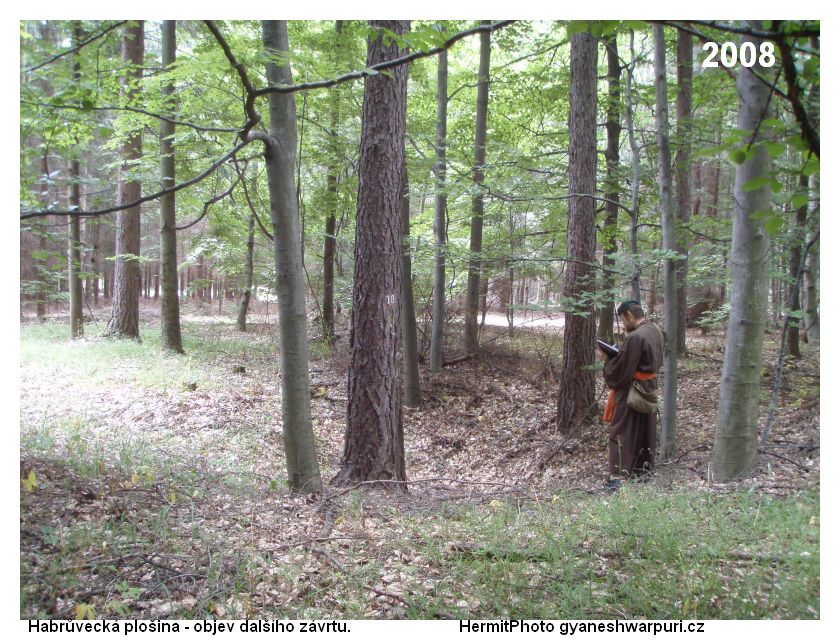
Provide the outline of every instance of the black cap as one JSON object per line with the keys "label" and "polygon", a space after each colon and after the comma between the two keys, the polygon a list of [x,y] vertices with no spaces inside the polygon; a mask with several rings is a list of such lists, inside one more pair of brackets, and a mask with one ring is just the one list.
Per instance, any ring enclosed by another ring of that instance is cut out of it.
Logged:
{"label": "black cap", "polygon": [[624,300],[619,306],[616,313],[620,316],[628,310],[631,305],[636,305],[641,306],[640,302],[636,300]]}

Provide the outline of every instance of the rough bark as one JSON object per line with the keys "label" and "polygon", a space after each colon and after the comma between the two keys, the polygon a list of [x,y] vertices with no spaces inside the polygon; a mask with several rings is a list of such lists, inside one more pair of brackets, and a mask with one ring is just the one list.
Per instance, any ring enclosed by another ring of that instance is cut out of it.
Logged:
{"label": "rough bark", "polygon": [[[674,209],[669,128],[664,27],[660,24],[653,24],[655,48],[654,54],[656,117],[659,164],[660,215],[664,250],[670,254],[676,253],[676,218]],[[665,257],[664,262],[664,322],[665,342],[663,376],[663,405],[661,413],[660,456],[663,461],[670,460],[675,452],[677,428],[676,420],[677,394],[678,317],[677,284],[677,259]],[[687,198],[684,205],[689,206]]]}
{"label": "rough bark", "polygon": [[[391,70],[391,76],[378,75],[365,78],[359,169],[359,190],[357,209],[350,366],[348,373],[347,426],[341,468],[333,482],[344,484],[373,480],[406,480],[402,416],[402,336],[400,295],[402,268],[401,194],[407,88],[407,68],[400,66]],[[401,55],[397,43],[384,44],[381,28],[401,35],[407,31],[409,21],[371,21],[370,26],[377,32],[368,39],[367,67]]]}
{"label": "rough bark", "polygon": [[448,83],[448,60],[447,51],[445,50],[438,55],[437,101],[437,118],[435,152],[435,175],[436,187],[433,229],[435,241],[435,252],[430,351],[429,363],[431,373],[438,373],[443,365],[443,345],[445,337],[445,289],[446,285],[445,264],[446,242],[446,213],[447,197],[445,192]]}
{"label": "rough bark", "polygon": [[[605,205],[603,257],[602,262],[604,268],[602,272],[601,289],[607,293],[615,286],[613,273],[609,270],[614,268],[615,260],[612,256],[617,250],[616,236],[617,232],[619,191],[618,179],[619,147],[621,127],[620,120],[621,95],[620,84],[620,71],[616,37],[612,36],[605,42],[608,70],[608,97],[606,130],[607,136],[605,157],[607,170],[605,197],[607,201]],[[614,342],[614,305],[611,296],[599,309],[598,338],[609,343]]]}
{"label": "rough bark", "polygon": [[255,216],[252,214],[249,219],[249,223],[246,249],[244,279],[244,286],[241,295],[238,309],[237,324],[238,330],[243,332],[247,331],[247,316],[253,285],[253,261],[255,229]]}
{"label": "rough bark", "polygon": [[[751,473],[754,467],[757,445],[758,406],[762,360],[763,333],[766,314],[768,283],[768,236],[761,221],[753,215],[770,207],[770,185],[753,190],[744,190],[744,185],[748,180],[767,175],[770,163],[766,147],[753,146],[753,155],[735,168],[733,227],[730,264],[732,273],[731,304],[714,442],[712,472],[717,481],[728,481]],[[737,88],[739,99],[738,128],[753,132],[759,125],[770,102],[769,88],[753,70],[742,68],[738,71]],[[745,36],[741,42],[751,41],[758,47],[758,40]],[[763,139],[760,133],[755,140]]]}
{"label": "rough bark", "polygon": [[408,407],[418,407],[421,400],[417,338],[417,327],[413,292],[412,267],[410,248],[410,212],[409,189],[407,166],[404,159],[402,168],[401,209],[401,218],[403,238],[402,257],[401,295],[402,313],[404,389],[404,404]]}
{"label": "rough bark", "polygon": [[[115,252],[116,257],[113,278],[112,312],[104,335],[110,336],[139,339],[139,299],[141,291],[141,274],[138,259],[140,255],[140,205],[118,212],[118,225]],[[122,62],[130,67],[124,89],[128,103],[137,104],[142,73],[144,46],[144,21],[137,21],[128,23],[122,43]],[[118,187],[118,199],[121,205],[141,198],[141,182],[129,178],[128,174],[133,170],[135,163],[142,158],[142,129],[130,133],[122,146],[122,162]]]}
{"label": "rough bark", "polygon": [[[274,251],[279,315],[281,380],[284,441],[289,487],[296,492],[314,492],[323,489],[316,452],[310,406],[309,361],[304,283],[299,242],[299,223],[295,182],[296,122],[295,100],[293,95],[272,93],[269,97],[270,126],[269,130],[270,144],[266,146],[266,161],[274,243]],[[263,42],[266,52],[273,56],[287,56],[289,49],[286,21],[264,21],[262,27]],[[288,63],[278,66],[272,61],[265,63],[267,80],[274,85],[292,84],[291,70]]]}
{"label": "rough bark", "polygon": [[[486,139],[489,86],[490,52],[490,32],[482,32],[480,36],[480,51],[477,94],[474,157],[472,176],[475,192],[472,199],[472,210],[470,240],[470,250],[465,307],[465,345],[467,353],[475,353],[479,349],[477,316],[479,300],[480,278],[482,263],[481,258],[483,238],[484,199],[483,194],[484,169],[486,154]],[[482,21],[482,24],[490,24],[490,21]]]}
{"label": "rough bark", "polygon": [[[564,299],[574,306],[574,312],[566,311],[565,318],[562,367],[559,378],[560,389],[557,415],[558,425],[561,430],[567,432],[588,415],[595,403],[593,365],[596,334],[595,311],[591,304],[579,302],[580,294],[593,292],[595,285],[595,271],[592,265],[595,261],[595,201],[589,197],[570,197],[569,202],[567,237],[567,255],[575,261],[565,265]],[[587,33],[577,33],[572,36],[570,68],[569,165],[569,194],[596,194],[597,40]]]}
{"label": "rough bark", "polygon": [[[183,353],[178,292],[178,277],[176,215],[175,193],[171,193],[163,196],[160,200],[160,234],[161,342],[163,349],[178,353]],[[175,185],[175,156],[174,143],[175,127],[173,123],[161,119],[160,128],[160,168],[162,189]],[[168,20],[162,24],[162,64],[165,68],[174,64],[176,57],[176,21]],[[174,111],[174,94],[175,88],[171,82],[164,80],[161,86],[162,99],[167,111]],[[154,295],[157,297],[157,282]]]}
{"label": "rough bark", "polygon": [[676,341],[675,348],[679,355],[687,354],[686,336],[687,286],[688,264],[688,242],[687,227],[691,213],[691,194],[690,171],[693,58],[692,35],[677,29],[677,75],[678,93],[676,105],[676,129],[678,147],[675,159],[675,177],[676,213],[677,222],[675,250],[684,257],[678,260],[676,278],[677,314]]}

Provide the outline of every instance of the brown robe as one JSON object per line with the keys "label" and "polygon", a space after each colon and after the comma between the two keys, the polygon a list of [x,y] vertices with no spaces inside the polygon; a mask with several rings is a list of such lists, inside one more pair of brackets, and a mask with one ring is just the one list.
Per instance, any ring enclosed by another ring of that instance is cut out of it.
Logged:
{"label": "brown robe", "polygon": [[[608,456],[609,471],[611,475],[621,477],[636,476],[651,472],[654,466],[656,447],[656,413],[644,414],[631,409],[627,404],[627,397],[635,372],[657,373],[661,366],[664,347],[663,335],[652,322],[647,321],[629,334],[616,356],[605,363],[603,374],[607,386],[616,390],[616,406],[610,425]],[[638,381],[642,387],[649,391],[657,389],[657,379]]]}

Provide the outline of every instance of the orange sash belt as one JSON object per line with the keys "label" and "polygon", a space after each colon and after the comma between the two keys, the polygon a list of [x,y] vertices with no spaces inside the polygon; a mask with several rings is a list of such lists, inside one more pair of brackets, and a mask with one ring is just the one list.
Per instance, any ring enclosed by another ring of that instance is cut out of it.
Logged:
{"label": "orange sash belt", "polygon": [[[616,389],[611,389],[603,416],[603,420],[608,423],[612,420],[617,402],[617,398]],[[651,380],[656,378],[656,374],[638,371],[634,373],[633,379],[638,381]]]}

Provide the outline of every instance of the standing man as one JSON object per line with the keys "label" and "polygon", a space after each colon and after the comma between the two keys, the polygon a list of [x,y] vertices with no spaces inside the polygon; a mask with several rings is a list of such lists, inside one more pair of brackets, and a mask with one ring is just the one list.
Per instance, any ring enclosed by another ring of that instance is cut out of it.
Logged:
{"label": "standing man", "polygon": [[657,388],[656,375],[662,364],[664,348],[664,334],[656,325],[645,318],[645,313],[637,300],[626,300],[617,308],[617,314],[623,323],[627,336],[617,354],[611,358],[598,348],[597,355],[604,364],[603,374],[606,383],[611,391],[603,418],[610,426],[608,453],[609,479],[604,487],[604,492],[611,493],[618,489],[624,480],[651,473],[654,467],[656,440],[656,413],[641,413],[628,406],[627,399],[632,384],[637,381],[646,392],[655,392]]}

